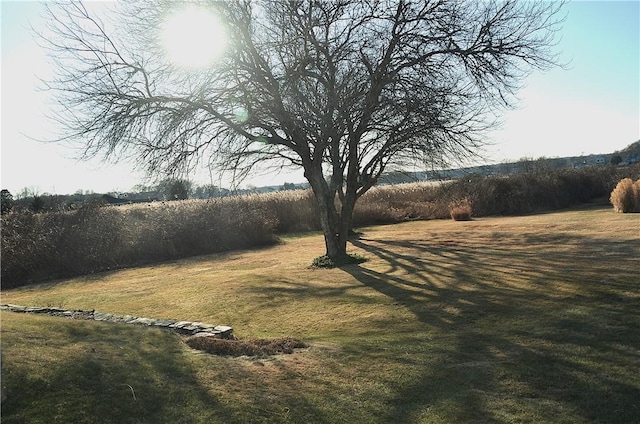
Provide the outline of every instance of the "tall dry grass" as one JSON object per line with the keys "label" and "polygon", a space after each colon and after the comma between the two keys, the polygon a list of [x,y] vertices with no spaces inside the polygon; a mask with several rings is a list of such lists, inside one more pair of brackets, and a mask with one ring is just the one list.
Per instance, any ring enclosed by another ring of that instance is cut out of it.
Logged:
{"label": "tall dry grass", "polygon": [[374,187],[359,200],[354,211],[353,222],[354,227],[381,224],[389,224],[412,220],[419,220],[441,218],[448,213],[447,207],[440,204],[440,197],[444,191],[443,187],[449,183],[418,182],[412,183]]}
{"label": "tall dry grass", "polygon": [[472,214],[473,210],[471,201],[468,199],[462,199],[452,203],[450,206],[450,215],[453,220],[458,221],[468,221],[472,219]]}
{"label": "tall dry grass", "polygon": [[615,211],[623,213],[640,212],[640,179],[635,182],[630,178],[624,178],[619,182],[611,193],[610,197],[610,201],[614,207]]}
{"label": "tall dry grass", "polygon": [[262,205],[248,198],[239,197],[204,201],[181,201],[112,207],[85,206],[76,211],[56,212],[37,214],[27,210],[18,210],[2,216],[2,283],[4,289],[34,282],[97,272],[118,268],[203,254],[271,244],[277,241],[275,231],[278,222],[277,217]]}
{"label": "tall dry grass", "polygon": [[268,212],[277,218],[276,232],[280,234],[321,230],[319,216],[317,211],[315,199],[311,190],[288,190],[286,191],[263,194],[256,194],[245,196],[246,200],[254,204],[258,204],[265,208]]}
{"label": "tall dry grass", "polygon": [[574,169],[545,170],[541,169],[509,176],[493,176],[489,177],[474,175],[459,179],[446,187],[439,198],[452,202],[467,198],[473,205],[474,216],[507,215],[514,215],[561,209],[607,197],[620,179],[625,176],[640,176],[640,163],[632,167],[619,168],[612,166],[608,166]]}
{"label": "tall dry grass", "polygon": [[[275,243],[279,234],[321,229],[314,198],[309,189],[265,194],[257,194],[208,200],[193,200],[105,207],[90,203],[75,211],[39,213],[17,209],[2,216],[2,259],[1,263],[3,288],[9,288],[35,282],[166,260]],[[359,200],[353,218],[353,227],[430,219],[451,219],[451,205],[472,204],[475,217],[494,215],[516,215],[568,207],[600,198],[606,198],[622,178],[640,179],[640,163],[633,167],[618,168],[611,166],[584,169],[536,170],[517,175],[488,177],[473,175],[455,181],[439,183],[417,183],[374,187]]]}

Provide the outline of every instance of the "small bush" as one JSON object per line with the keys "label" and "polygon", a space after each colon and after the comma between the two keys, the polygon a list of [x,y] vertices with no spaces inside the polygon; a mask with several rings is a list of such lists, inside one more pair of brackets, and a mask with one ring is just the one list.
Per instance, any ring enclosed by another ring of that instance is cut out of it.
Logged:
{"label": "small bush", "polygon": [[193,349],[200,350],[211,354],[229,356],[263,356],[279,354],[289,354],[293,353],[295,349],[309,347],[306,343],[296,339],[288,338],[264,339],[250,339],[246,340],[228,339],[222,339],[214,337],[208,337],[197,336],[187,339],[186,343]]}
{"label": "small bush", "polygon": [[315,268],[333,268],[353,264],[357,264],[365,262],[367,259],[359,255],[353,254],[347,254],[342,257],[337,259],[333,259],[326,255],[321,256],[314,259],[311,266]]}
{"label": "small bush", "polygon": [[458,221],[467,221],[471,220],[472,212],[472,205],[470,200],[465,198],[461,200],[454,202],[450,206],[450,215],[453,220]]}
{"label": "small bush", "polygon": [[635,182],[635,184],[631,178],[624,178],[619,182],[611,193],[610,200],[616,212],[625,213],[640,212],[640,179]]}

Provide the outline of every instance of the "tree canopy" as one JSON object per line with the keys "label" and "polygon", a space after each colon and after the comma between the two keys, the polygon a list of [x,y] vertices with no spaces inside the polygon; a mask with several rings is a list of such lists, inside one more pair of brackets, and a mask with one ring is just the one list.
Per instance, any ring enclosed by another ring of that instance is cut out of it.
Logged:
{"label": "tree canopy", "polygon": [[115,12],[118,20],[106,21],[92,15],[82,3],[65,3],[50,7],[49,17],[54,36],[45,39],[60,73],[47,84],[58,93],[58,119],[65,129],[63,139],[80,140],[87,156],[130,156],[152,173],[175,174],[203,162],[220,171],[229,171],[242,178],[258,166],[280,168],[289,166],[302,167],[317,200],[329,258],[345,256],[351,218],[357,199],[370,189],[388,167],[449,161],[475,154],[482,143],[482,132],[493,125],[501,109],[509,107],[525,76],[534,69],[547,69],[557,64],[552,49],[561,20],[559,3],[526,1],[394,0],[279,1],[275,0],[205,1],[192,2],[213,11],[224,25],[228,38],[225,53],[204,68],[186,70],[168,61],[158,32],[169,13],[184,4],[165,0],[128,3]]}

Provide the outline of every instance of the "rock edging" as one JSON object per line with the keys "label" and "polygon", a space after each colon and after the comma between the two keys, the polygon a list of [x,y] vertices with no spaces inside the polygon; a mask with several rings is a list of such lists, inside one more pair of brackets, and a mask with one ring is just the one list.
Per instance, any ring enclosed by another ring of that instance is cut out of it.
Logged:
{"label": "rock edging", "polygon": [[91,320],[105,322],[138,325],[142,325],[172,330],[183,335],[194,336],[213,337],[225,339],[231,339],[233,331],[232,327],[223,325],[215,325],[197,322],[157,319],[140,317],[128,315],[120,315],[95,311],[80,310],[46,307],[32,307],[9,304],[0,304],[0,310],[5,310],[18,313],[26,313],[43,314],[51,316],[65,317],[71,319]]}

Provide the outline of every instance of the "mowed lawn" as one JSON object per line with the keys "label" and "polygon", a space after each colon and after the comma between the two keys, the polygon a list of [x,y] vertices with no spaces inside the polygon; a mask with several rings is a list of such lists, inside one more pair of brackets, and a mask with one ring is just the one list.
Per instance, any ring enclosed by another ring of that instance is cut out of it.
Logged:
{"label": "mowed lawn", "polygon": [[33,306],[50,306],[231,325],[237,338],[291,336],[309,343],[310,347],[292,354],[265,358],[221,358],[189,349],[181,337],[166,330],[2,312],[2,321],[3,423],[598,423],[640,423],[640,214],[616,214],[611,208],[589,208],[530,216],[475,219],[469,222],[431,221],[365,228],[350,250],[366,257],[368,262],[325,271],[307,267],[323,251],[322,237],[317,234],[289,237],[276,247],[208,256],[2,292],[2,302]]}

